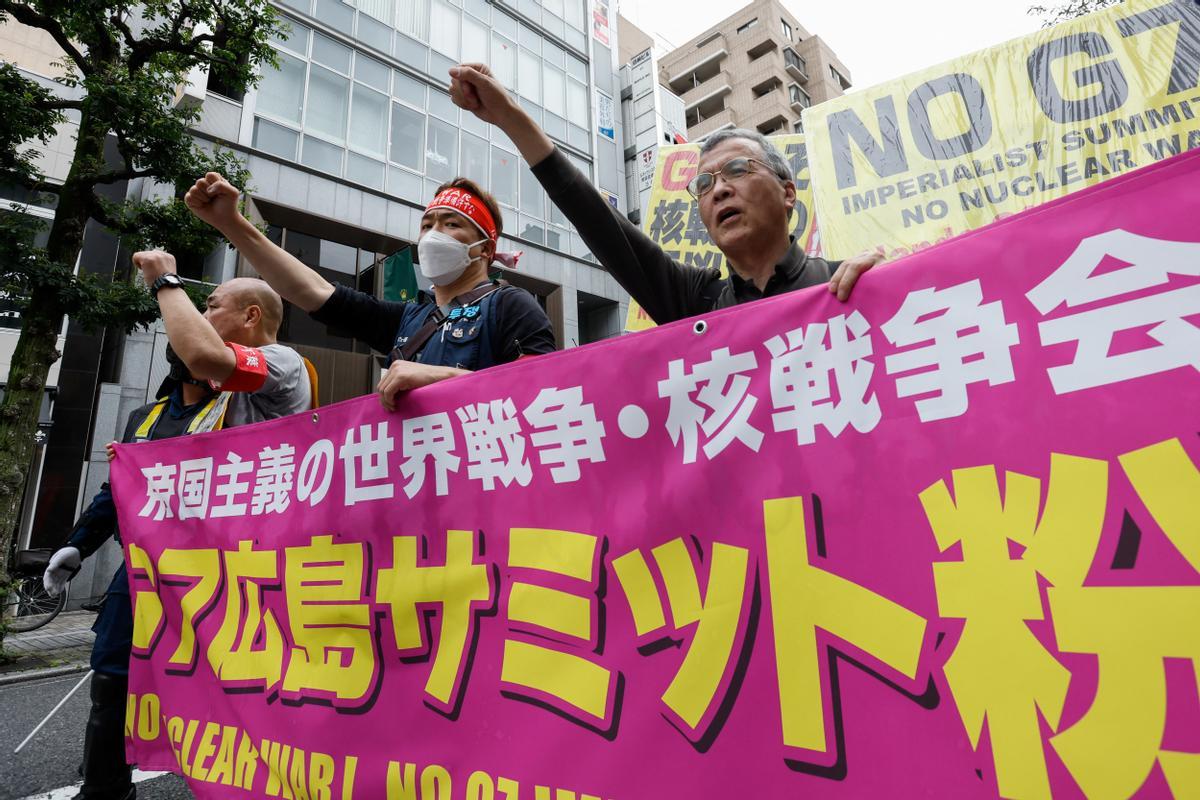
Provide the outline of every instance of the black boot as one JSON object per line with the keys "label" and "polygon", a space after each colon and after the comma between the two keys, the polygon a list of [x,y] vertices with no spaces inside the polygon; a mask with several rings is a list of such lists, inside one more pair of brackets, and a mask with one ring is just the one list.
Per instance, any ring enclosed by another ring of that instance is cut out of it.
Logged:
{"label": "black boot", "polygon": [[91,681],[91,698],[92,704],[85,734],[83,772],[83,785],[77,797],[83,800],[132,800],[135,796],[131,767],[125,762],[125,744],[124,737],[126,700],[128,677],[94,672]]}

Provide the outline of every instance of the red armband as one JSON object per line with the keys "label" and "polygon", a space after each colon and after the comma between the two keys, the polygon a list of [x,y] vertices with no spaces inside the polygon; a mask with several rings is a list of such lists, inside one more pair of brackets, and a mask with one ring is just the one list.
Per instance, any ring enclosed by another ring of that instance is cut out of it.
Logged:
{"label": "red armband", "polygon": [[226,346],[235,354],[236,362],[234,369],[226,379],[220,382],[210,381],[210,385],[215,389],[222,391],[241,392],[255,392],[265,384],[268,373],[267,359],[261,350],[225,341]]}

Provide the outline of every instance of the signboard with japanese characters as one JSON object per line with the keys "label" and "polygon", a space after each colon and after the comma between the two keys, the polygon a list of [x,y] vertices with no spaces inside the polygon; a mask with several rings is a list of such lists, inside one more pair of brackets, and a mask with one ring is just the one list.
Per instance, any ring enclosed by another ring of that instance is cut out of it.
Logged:
{"label": "signboard with japanese characters", "polygon": [[615,110],[613,98],[597,90],[596,94],[597,104],[597,127],[599,134],[611,140],[615,140]]}
{"label": "signboard with japanese characters", "polygon": [[[688,183],[698,171],[700,143],[659,146],[653,172],[651,191],[643,226],[644,231],[674,259],[689,266],[712,267],[727,272],[723,254],[712,241],[700,217],[699,205],[687,190]],[[796,203],[792,218],[793,235],[806,251],[815,255],[820,255],[819,239],[812,210],[812,190],[804,135],[790,134],[768,137],[788,161],[793,173],[796,190]],[[655,323],[638,303],[630,301],[625,330],[631,332],[650,329]]]}
{"label": "signboard with japanese characters", "polygon": [[802,122],[811,136],[816,209],[829,255],[841,259],[870,248],[893,258],[1200,145],[1200,4],[1194,0],[1127,0],[1103,10],[805,110]]}
{"label": "signboard with japanese characters", "polygon": [[418,798],[1129,797],[1200,797],[1200,536],[1198,532],[1200,353],[1200,152],[1182,155],[1006,219],[870,273],[844,304],[820,286],[592,345],[487,370],[413,391],[389,414],[372,396],[225,432],[118,447],[112,473],[136,614],[127,729],[130,758],[144,768],[182,771],[198,798]]}

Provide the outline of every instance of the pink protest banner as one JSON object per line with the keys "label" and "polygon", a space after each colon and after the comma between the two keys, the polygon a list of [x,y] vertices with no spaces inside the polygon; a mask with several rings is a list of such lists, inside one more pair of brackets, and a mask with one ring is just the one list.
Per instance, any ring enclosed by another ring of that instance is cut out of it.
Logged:
{"label": "pink protest banner", "polygon": [[199,798],[551,798],[1200,796],[1200,470],[1200,330],[1200,152],[1163,162],[926,250],[867,276],[846,305],[819,288],[417,390],[391,415],[370,397],[247,428],[121,448],[112,467],[138,620],[129,696],[129,755],[144,768],[182,770]]}

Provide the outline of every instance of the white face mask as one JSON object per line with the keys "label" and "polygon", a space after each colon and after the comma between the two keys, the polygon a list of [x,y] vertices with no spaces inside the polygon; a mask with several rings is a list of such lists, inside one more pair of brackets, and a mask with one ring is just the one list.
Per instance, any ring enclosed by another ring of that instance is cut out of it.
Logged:
{"label": "white face mask", "polygon": [[491,240],[483,239],[471,244],[466,244],[441,231],[431,230],[418,242],[418,253],[419,263],[422,274],[436,285],[445,286],[457,280],[473,262],[484,256],[469,257],[469,249]]}

